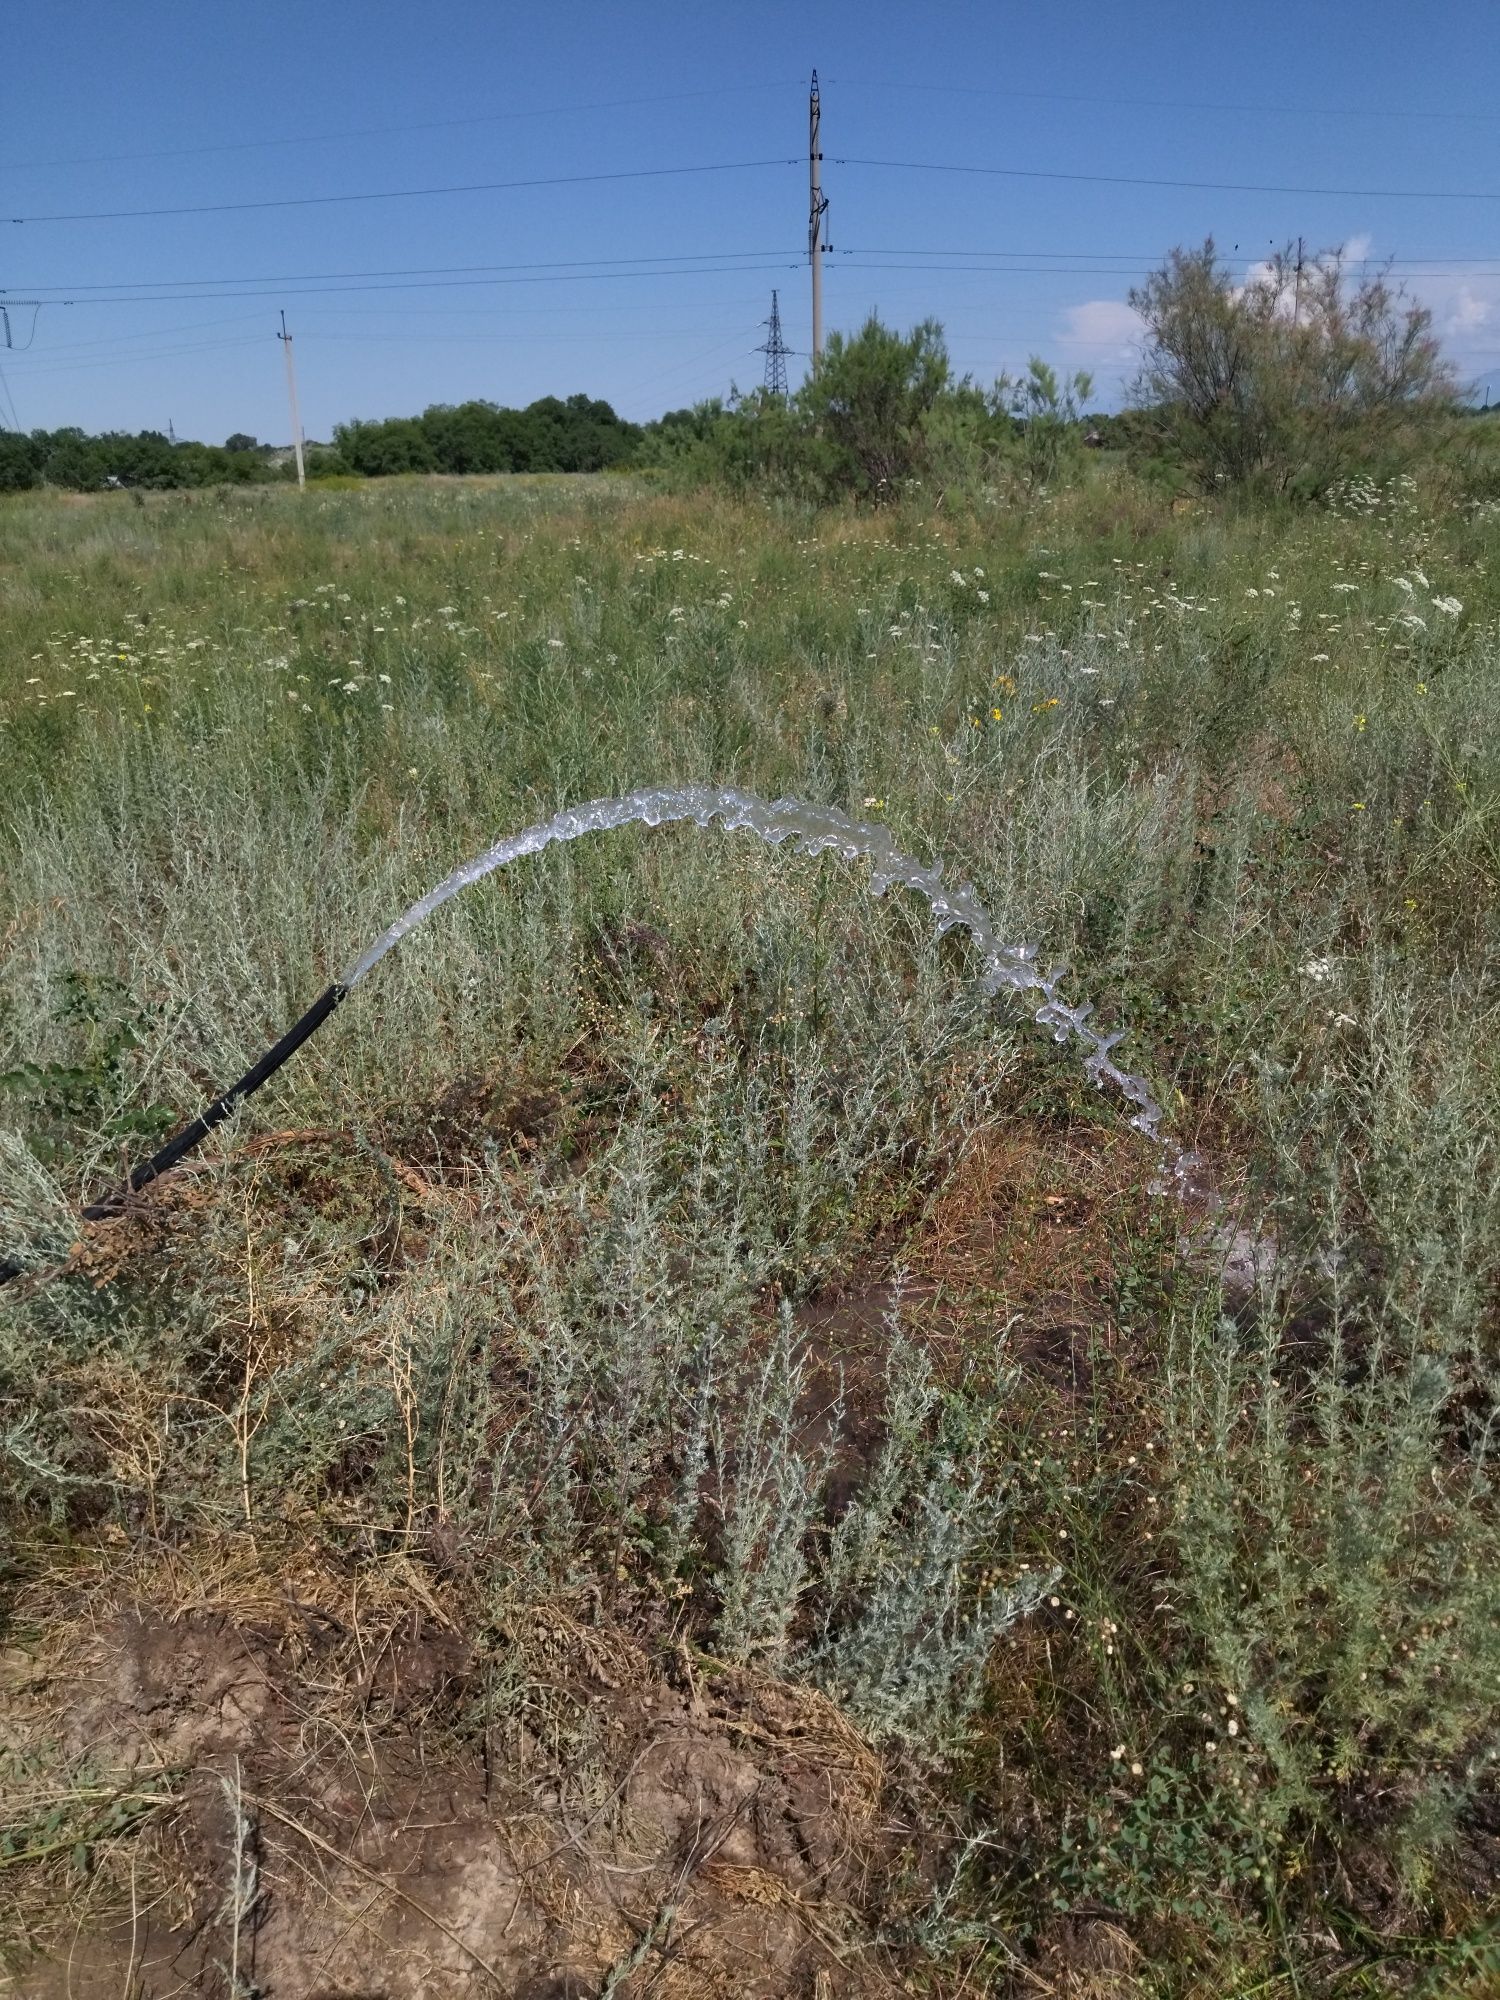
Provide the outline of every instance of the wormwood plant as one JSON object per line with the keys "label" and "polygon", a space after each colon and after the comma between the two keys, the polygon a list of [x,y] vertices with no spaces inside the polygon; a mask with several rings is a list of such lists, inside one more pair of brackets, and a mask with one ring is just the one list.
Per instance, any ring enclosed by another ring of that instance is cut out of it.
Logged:
{"label": "wormwood plant", "polygon": [[1474,1032],[1473,999],[1457,984],[1419,1014],[1406,981],[1377,953],[1366,961],[1359,984],[1357,1040],[1313,1078],[1268,1078],[1268,1106],[1282,1155],[1277,1223],[1284,1251],[1256,1311],[1235,1324],[1206,1306],[1177,1320],[1170,1343],[1167,1412],[1178,1470],[1176,1538],[1207,1677],[1240,1693],[1243,1726],[1264,1764],[1261,1789],[1284,1837],[1366,1840],[1381,1822],[1415,1891],[1427,1891],[1458,1825],[1495,1786],[1500,1667],[1493,1452],[1498,1367],[1491,1288],[1500,1265],[1500,1220],[1487,1124],[1474,1117],[1495,1087]]}
{"label": "wormwood plant", "polygon": [[722,1523],[723,1558],[720,1570],[719,1642],[730,1658],[784,1659],[793,1622],[810,1579],[808,1545],[830,1459],[827,1445],[799,1445],[798,1413],[810,1387],[805,1358],[799,1349],[788,1309],[782,1308],[774,1341],[748,1381],[733,1418],[722,1408],[717,1417],[718,1510]]}
{"label": "wormwood plant", "polygon": [[890,1317],[883,1439],[868,1477],[829,1537],[820,1633],[810,1653],[814,1671],[877,1741],[889,1738],[951,1748],[978,1697],[980,1680],[997,1638],[1033,1609],[1055,1580],[1055,1571],[1003,1581],[990,1565],[1008,1537],[1008,1515],[1015,1498],[983,1467],[1009,1463],[1012,1446],[1006,1391],[1015,1385],[1010,1371],[998,1367],[979,1391],[955,1395],[939,1389],[929,1354],[904,1338],[897,1313]]}
{"label": "wormwood plant", "polygon": [[[449,905],[139,1217],[87,1236],[65,1281],[0,1292],[0,1588],[44,1607],[56,1565],[231,1539],[274,1572],[289,1539],[360,1575],[407,1573],[457,1606],[500,1721],[546,1705],[515,1634],[555,1605],[710,1673],[714,1659],[817,1680],[904,1770],[924,1763],[956,1842],[907,1927],[976,1980],[1105,1910],[1129,1933],[1150,1991],[1301,1990],[1462,1966],[1494,1888],[1495,1523],[1497,594],[1491,519],[1422,467],[1295,514],[1168,504],[1100,453],[1035,499],[965,487],[858,514],[517,481],[171,503],[9,506],[0,897],[0,1251],[31,1268],[68,1257],[80,1201],[114,1180],[163,1106],[184,1117],[266,1045],[391,913],[501,831],[645,781],[730,781],[886,818],[902,845],[970,876],[1009,934],[1061,956],[1209,1164],[1238,1224],[1275,1240],[1260,1291],[1238,1303],[1180,1255],[1178,1216],[1130,1186],[1147,1159],[1065,1058],[974,999],[964,939],[932,940],[915,899],[869,902],[859,872],[684,829],[625,833],[531,862]],[[857,1360],[818,1326],[831,1287],[882,1284],[908,1260],[921,1278]],[[547,1738],[588,1789],[584,1712]]]}
{"label": "wormwood plant", "polygon": [[[893,1385],[893,1429],[873,1510],[826,1551],[827,1480],[840,1427],[837,1393],[815,1384],[793,1306],[862,1236],[874,1215],[939,1168],[949,1129],[978,1117],[1009,1057],[967,1005],[924,978],[884,1017],[847,986],[825,995],[819,1035],[769,1019],[748,1044],[719,1027],[687,1045],[632,991],[608,1022],[597,1065],[615,1121],[566,1172],[493,1149],[452,1203],[429,1195],[423,1261],[394,1283],[367,1260],[404,1188],[378,1144],[356,1144],[344,1172],[376,1214],[349,1234],[291,1206],[268,1230],[227,1181],[197,1205],[191,1227],[205,1252],[166,1313],[126,1283],[101,1293],[47,1286],[23,1297],[0,1381],[9,1495],[77,1519],[149,1519],[161,1533],[207,1518],[258,1536],[335,1510],[388,1545],[417,1547],[436,1526],[475,1548],[511,1592],[592,1586],[615,1603],[666,1589],[715,1651],[847,1680],[851,1710],[875,1729],[937,1740],[961,1706],[1003,1602],[980,1575],[997,1558],[1001,1512],[962,1481],[928,1492],[932,1455],[918,1437],[924,1401]],[[23,1151],[14,1157],[11,1202],[37,1231],[53,1198],[44,1171]],[[930,1635],[919,1690],[898,1688],[919,1631]]]}

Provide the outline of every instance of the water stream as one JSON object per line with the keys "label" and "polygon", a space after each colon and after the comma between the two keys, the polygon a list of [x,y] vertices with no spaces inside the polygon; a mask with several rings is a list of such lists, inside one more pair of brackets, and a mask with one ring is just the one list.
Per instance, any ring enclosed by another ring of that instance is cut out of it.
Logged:
{"label": "water stream", "polygon": [[1033,945],[1007,943],[998,936],[992,919],[970,884],[945,885],[940,862],[926,867],[897,849],[886,826],[852,819],[839,810],[787,798],[771,801],[731,788],[689,786],[678,788],[644,788],[622,796],[579,804],[502,839],[454,871],[400,915],[340,974],[339,986],[352,991],[407,934],[467,886],[524,857],[589,834],[639,823],[652,827],[677,822],[749,832],[775,847],[790,840],[808,856],[828,852],[871,863],[870,889],[877,896],[898,885],[922,895],[931,907],[939,936],[959,927],[967,930],[980,961],[979,988],[988,998],[1010,993],[1059,1044],[1073,1044],[1096,1087],[1116,1093],[1131,1109],[1129,1124],[1154,1148],[1161,1166],[1156,1190],[1218,1207],[1218,1198],[1201,1176],[1203,1161],[1161,1128],[1164,1114],[1144,1079],[1118,1066],[1112,1055],[1125,1030],[1102,1033],[1091,1025],[1092,1007],[1086,1003],[1068,1004],[1061,987],[1069,968],[1063,963],[1041,971]]}

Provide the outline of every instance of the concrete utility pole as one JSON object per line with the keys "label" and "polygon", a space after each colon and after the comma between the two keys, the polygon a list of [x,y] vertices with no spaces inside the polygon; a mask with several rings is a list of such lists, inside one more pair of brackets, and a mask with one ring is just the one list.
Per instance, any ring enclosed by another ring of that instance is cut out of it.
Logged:
{"label": "concrete utility pole", "polygon": [[1300,234],[1297,243],[1297,250],[1295,270],[1294,311],[1294,326],[1299,326],[1304,262],[1304,239]]}
{"label": "concrete utility pole", "polygon": [[284,309],[281,313],[281,329],[278,337],[283,344],[293,440],[299,490],[305,490],[304,442],[299,412],[293,354],[292,337],[287,329]]}
{"label": "concrete utility pole", "polygon": [[811,269],[811,298],[812,320],[811,358],[814,372],[818,369],[822,350],[822,265],[824,221],[828,207],[827,198],[822,194],[820,129],[821,113],[818,78],[815,69],[811,80],[809,111],[810,214],[809,225],[809,254]]}

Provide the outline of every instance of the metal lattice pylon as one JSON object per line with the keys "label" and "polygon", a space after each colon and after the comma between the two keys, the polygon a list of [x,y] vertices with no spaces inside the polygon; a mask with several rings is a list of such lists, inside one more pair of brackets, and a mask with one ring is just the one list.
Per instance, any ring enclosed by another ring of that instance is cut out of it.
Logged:
{"label": "metal lattice pylon", "polygon": [[786,360],[790,351],[784,341],[781,324],[778,293],[773,288],[771,313],[766,323],[768,329],[768,339],[758,350],[766,355],[764,386],[767,391],[785,398],[788,393]]}

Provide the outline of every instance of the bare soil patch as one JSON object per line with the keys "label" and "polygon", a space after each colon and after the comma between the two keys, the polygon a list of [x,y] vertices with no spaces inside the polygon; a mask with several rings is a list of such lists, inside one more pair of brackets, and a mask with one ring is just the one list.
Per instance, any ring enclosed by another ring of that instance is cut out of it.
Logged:
{"label": "bare soil patch", "polygon": [[[6,1751],[51,1760],[58,1787],[89,1772],[124,1790],[160,1788],[162,1803],[135,1832],[53,1874],[32,1918],[39,1952],[15,1957],[0,1991],[39,2000],[132,1992],[145,2000],[237,1990],[275,2000],[426,2000],[426,1995],[512,1995],[541,2000],[588,1994],[861,1996],[892,1990],[892,1966],[874,1944],[865,1902],[893,1842],[881,1814],[882,1767],[838,1712],[816,1692],[687,1658],[670,1675],[621,1633],[548,1608],[490,1643],[537,1686],[537,1728],[485,1729],[479,1654],[438,1616],[330,1611],[325,1601],[247,1608],[137,1603],[38,1658],[14,1651],[6,1661]],[[569,1756],[540,1719],[566,1711]]]}

